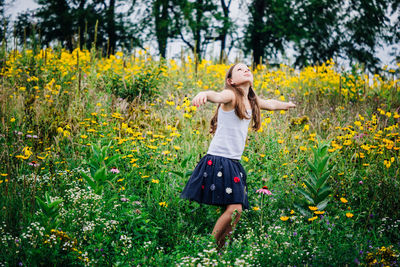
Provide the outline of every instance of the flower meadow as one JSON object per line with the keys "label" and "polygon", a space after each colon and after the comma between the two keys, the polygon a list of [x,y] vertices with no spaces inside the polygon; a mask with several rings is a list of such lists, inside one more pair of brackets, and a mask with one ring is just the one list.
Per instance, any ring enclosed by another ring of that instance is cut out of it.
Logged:
{"label": "flower meadow", "polygon": [[215,206],[206,206],[180,199],[179,195],[197,162],[206,152],[212,137],[208,132],[210,119],[217,106],[210,103],[200,108],[191,106],[190,101],[201,90],[222,90],[228,65],[205,60],[197,63],[189,56],[182,56],[180,60],[155,60],[143,49],[131,54],[116,53],[108,58],[101,57],[94,49],[69,52],[57,46],[51,49],[2,52],[5,60],[1,61],[0,186],[0,266],[68,265],[73,266],[295,266],[320,266],[399,266],[400,257],[400,213],[399,122],[400,94],[399,69],[383,68],[380,74],[366,74],[359,65],[345,71],[332,61],[298,70],[282,65],[275,67],[260,65],[254,70],[255,92],[264,98],[295,102],[297,107],[289,111],[262,111],[262,127],[256,132],[249,131],[246,147],[241,162],[246,170],[250,209],[244,211],[231,239],[223,251],[217,251],[211,231],[223,208]]}

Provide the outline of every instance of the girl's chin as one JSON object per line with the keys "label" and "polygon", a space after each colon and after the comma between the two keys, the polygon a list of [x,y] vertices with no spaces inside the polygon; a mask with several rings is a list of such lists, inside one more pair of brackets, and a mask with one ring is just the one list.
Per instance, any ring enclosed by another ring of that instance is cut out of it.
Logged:
{"label": "girl's chin", "polygon": [[254,82],[250,79],[246,80],[248,79],[246,79],[241,81],[235,84],[240,85],[250,85],[250,87],[253,83]]}

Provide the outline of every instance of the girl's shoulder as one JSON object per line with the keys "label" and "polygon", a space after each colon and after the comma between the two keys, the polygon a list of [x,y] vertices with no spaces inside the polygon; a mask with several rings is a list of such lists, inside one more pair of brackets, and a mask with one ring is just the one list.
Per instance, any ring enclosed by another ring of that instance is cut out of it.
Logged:
{"label": "girl's shoulder", "polygon": [[234,92],[231,90],[229,89],[225,89],[220,92],[220,93],[224,95],[227,99],[230,99],[230,101],[223,103],[221,103],[221,106],[224,111],[229,111],[233,109],[234,109],[236,100],[236,96]]}
{"label": "girl's shoulder", "polygon": [[224,89],[220,92],[221,94],[231,97],[234,101],[236,96],[233,90],[229,89],[225,89],[227,88]]}

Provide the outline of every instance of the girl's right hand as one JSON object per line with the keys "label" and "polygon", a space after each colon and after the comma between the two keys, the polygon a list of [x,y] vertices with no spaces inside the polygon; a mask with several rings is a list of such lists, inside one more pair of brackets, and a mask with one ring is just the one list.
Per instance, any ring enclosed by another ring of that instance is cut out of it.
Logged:
{"label": "girl's right hand", "polygon": [[193,98],[192,103],[195,106],[199,107],[201,105],[205,104],[207,101],[207,93],[205,92],[201,92],[199,93]]}

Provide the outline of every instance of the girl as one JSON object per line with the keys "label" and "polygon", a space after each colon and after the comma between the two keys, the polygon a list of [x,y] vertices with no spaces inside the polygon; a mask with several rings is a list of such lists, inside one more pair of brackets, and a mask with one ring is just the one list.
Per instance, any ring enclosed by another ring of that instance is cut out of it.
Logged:
{"label": "girl", "polygon": [[246,173],[240,162],[245,145],[249,123],[252,118],[252,129],[256,131],[260,128],[260,109],[269,110],[287,110],[296,106],[291,102],[284,102],[273,100],[263,100],[256,95],[252,87],[253,83],[253,76],[250,70],[245,64],[239,63],[230,67],[225,78],[225,88],[222,92],[207,91],[201,92],[193,98],[192,104],[198,107],[208,102],[218,103],[218,107],[210,123],[210,133],[214,134],[207,153],[198,163],[181,194],[182,198],[212,205],[225,206],[225,211],[218,219],[213,230],[212,234],[216,240],[218,249],[223,247],[230,236],[240,217],[242,210],[249,208],[246,181]]}

